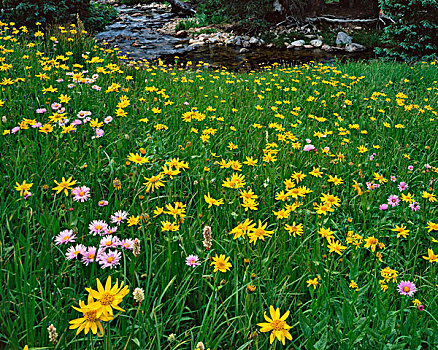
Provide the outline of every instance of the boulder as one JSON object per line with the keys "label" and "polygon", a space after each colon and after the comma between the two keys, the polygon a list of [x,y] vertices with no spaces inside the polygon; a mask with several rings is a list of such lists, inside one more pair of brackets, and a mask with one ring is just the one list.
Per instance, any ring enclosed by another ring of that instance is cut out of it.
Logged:
{"label": "boulder", "polygon": [[327,52],[329,52],[333,51],[333,48],[330,46],[326,44],[325,44],[323,45],[322,45],[321,49]]}
{"label": "boulder", "polygon": [[349,43],[345,48],[346,51],[349,52],[358,52],[366,50],[366,47],[362,45],[355,43]]}
{"label": "boulder", "polygon": [[237,46],[241,46],[242,44],[242,40],[240,36],[237,36],[234,41],[234,44]]}
{"label": "boulder", "polygon": [[217,44],[219,42],[219,38],[217,37],[212,37],[208,39],[208,43],[213,44]]}
{"label": "boulder", "polygon": [[351,44],[352,42],[352,37],[351,37],[344,32],[340,32],[337,34],[336,43],[338,45]]}
{"label": "boulder", "polygon": [[315,48],[311,45],[307,44],[303,46],[305,47],[303,48],[307,49],[311,49]]}
{"label": "boulder", "polygon": [[248,42],[250,41],[244,40],[246,41],[243,41],[242,45],[244,48],[248,48],[252,45]]}
{"label": "boulder", "polygon": [[256,45],[258,43],[258,39],[254,37],[251,37],[249,41],[249,44],[252,45]]}
{"label": "boulder", "polygon": [[321,40],[315,39],[313,40],[311,40],[310,43],[313,47],[321,47],[323,44]]}
{"label": "boulder", "polygon": [[297,41],[293,41],[290,45],[292,47],[302,47],[305,43],[305,41],[303,40],[295,40]]}

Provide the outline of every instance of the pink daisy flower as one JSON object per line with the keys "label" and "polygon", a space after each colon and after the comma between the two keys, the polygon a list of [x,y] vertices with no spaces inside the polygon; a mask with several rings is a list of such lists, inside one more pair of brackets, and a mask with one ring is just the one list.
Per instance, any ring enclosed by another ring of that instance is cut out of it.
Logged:
{"label": "pink daisy flower", "polygon": [[94,261],[96,256],[96,250],[98,250],[94,247],[89,247],[84,253],[81,261],[86,265],[88,266],[88,264]]}
{"label": "pink daisy flower", "polygon": [[410,296],[412,296],[416,291],[417,290],[415,284],[409,281],[401,281],[399,285],[398,286],[398,290],[401,295]]}
{"label": "pink daisy flower", "polygon": [[45,108],[38,108],[36,111],[36,113],[41,114],[45,113],[46,111],[47,113],[47,109]]}
{"label": "pink daisy flower", "polygon": [[109,235],[101,239],[99,244],[100,246],[101,247],[105,249],[108,248],[114,248],[120,245],[121,243],[118,237],[116,236]]}
{"label": "pink daisy flower", "polygon": [[109,116],[104,119],[104,123],[108,124],[108,123],[112,122],[113,118],[110,116]]}
{"label": "pink daisy flower", "polygon": [[380,205],[379,209],[383,211],[387,210],[388,208],[388,204],[383,204],[381,205]]}
{"label": "pink daisy flower", "polygon": [[414,211],[416,211],[420,210],[420,207],[419,203],[415,202],[414,202],[410,204],[409,203],[409,207]]}
{"label": "pink daisy flower", "polygon": [[198,256],[194,255],[188,255],[186,259],[186,265],[193,267],[201,265],[200,264]]}
{"label": "pink daisy flower", "polygon": [[106,235],[110,235],[116,233],[117,229],[117,227],[112,227],[108,226],[104,233]]}
{"label": "pink daisy flower", "polygon": [[104,134],[104,130],[99,128],[97,128],[96,131],[96,137],[99,138],[103,136]]}
{"label": "pink daisy flower", "polygon": [[13,134],[17,133],[20,129],[20,128],[21,127],[18,126],[14,127],[11,131]]}
{"label": "pink daisy flower", "polygon": [[82,124],[82,121],[78,119],[77,119],[73,121],[72,124],[73,125],[75,126],[78,125]]}
{"label": "pink daisy flower", "polygon": [[132,250],[133,248],[134,241],[130,239],[125,239],[121,241],[121,248],[127,250]]}
{"label": "pink daisy flower", "polygon": [[56,102],[51,104],[51,108],[54,110],[57,110],[61,108],[62,106],[62,105]]}
{"label": "pink daisy flower", "polygon": [[98,203],[99,206],[101,207],[106,206],[108,205],[108,201],[104,200],[100,200]]}
{"label": "pink daisy flower", "polygon": [[395,176],[391,176],[390,179],[392,182],[396,182],[397,180],[397,178]]}
{"label": "pink daisy flower", "polygon": [[408,170],[411,171],[413,171],[413,166],[408,166]]}
{"label": "pink daisy flower", "polygon": [[90,116],[92,113],[89,111],[80,111],[79,113],[78,111],[77,117],[82,119],[83,118]]}
{"label": "pink daisy flower", "polygon": [[69,247],[69,248],[66,253],[66,258],[67,260],[80,259],[85,254],[86,248],[84,245],[80,244],[77,244],[79,245]]}
{"label": "pink daisy flower", "polygon": [[400,191],[401,192],[402,192],[408,189],[408,185],[404,182],[400,182],[400,183],[398,187]]}
{"label": "pink daisy flower", "polygon": [[75,242],[76,236],[73,232],[72,230],[63,230],[65,231],[61,231],[55,239],[55,244],[57,245],[66,244],[71,242]]}
{"label": "pink daisy flower", "polygon": [[102,268],[104,268],[108,267],[112,268],[117,265],[121,265],[120,264],[121,253],[117,251],[113,250],[115,251],[108,250],[108,252],[102,252],[102,254],[99,254],[98,261]]}
{"label": "pink daisy flower", "polygon": [[317,149],[311,144],[308,144],[304,146],[303,150],[309,152],[309,151],[313,151]]}
{"label": "pink daisy flower", "polygon": [[126,221],[129,215],[126,211],[122,211],[120,210],[116,212],[115,213],[115,214],[111,216],[111,223],[115,223],[115,224],[119,225],[124,222],[125,219]]}
{"label": "pink daisy flower", "polygon": [[89,229],[91,234],[92,233],[93,235],[100,234],[98,235],[103,235],[106,230],[107,230],[108,226],[104,221],[100,220],[94,220],[93,222],[89,224]]}
{"label": "pink daisy flower", "polygon": [[72,194],[74,195],[73,200],[82,202],[87,201],[90,197],[90,188],[86,187],[87,186],[83,186],[81,187],[77,187],[72,190]]}
{"label": "pink daisy flower", "polygon": [[32,128],[41,128],[42,127],[42,123],[40,122],[36,122],[33,126],[32,124]]}
{"label": "pink daisy flower", "polygon": [[393,207],[394,207],[398,206],[400,201],[398,197],[399,196],[394,195],[390,195],[388,199],[388,204],[392,206]]}

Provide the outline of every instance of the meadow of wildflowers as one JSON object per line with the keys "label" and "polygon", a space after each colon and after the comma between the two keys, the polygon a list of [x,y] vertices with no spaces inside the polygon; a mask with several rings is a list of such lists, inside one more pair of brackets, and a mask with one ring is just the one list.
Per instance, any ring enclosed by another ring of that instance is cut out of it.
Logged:
{"label": "meadow of wildflowers", "polygon": [[99,45],[76,25],[32,33],[11,23],[0,23],[0,143],[1,147],[0,218],[0,349],[192,349],[414,349],[438,347],[437,288],[438,236],[437,191],[438,161],[438,77],[437,62],[412,64],[375,62],[337,65],[309,64],[294,67],[270,66],[255,72],[237,74],[224,69],[208,69],[203,63],[167,66],[160,62],[134,61],[106,45]]}

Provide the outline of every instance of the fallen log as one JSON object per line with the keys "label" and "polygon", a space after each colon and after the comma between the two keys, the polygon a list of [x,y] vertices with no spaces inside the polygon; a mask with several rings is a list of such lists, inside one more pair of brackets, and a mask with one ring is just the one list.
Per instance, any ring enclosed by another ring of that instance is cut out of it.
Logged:
{"label": "fallen log", "polygon": [[324,21],[332,23],[371,23],[379,21],[379,18],[365,19],[353,19],[337,18],[333,18],[322,16],[318,16],[320,17],[307,17],[305,20],[311,23],[319,21]]}

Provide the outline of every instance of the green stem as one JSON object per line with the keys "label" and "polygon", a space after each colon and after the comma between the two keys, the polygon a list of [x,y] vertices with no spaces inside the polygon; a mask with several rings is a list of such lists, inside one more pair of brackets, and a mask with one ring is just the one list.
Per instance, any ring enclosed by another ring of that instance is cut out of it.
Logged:
{"label": "green stem", "polygon": [[141,302],[138,306],[133,323],[132,327],[132,331],[128,338],[128,339],[123,350],[126,350],[130,340],[134,334],[135,328],[135,326],[137,318],[141,305]]}

